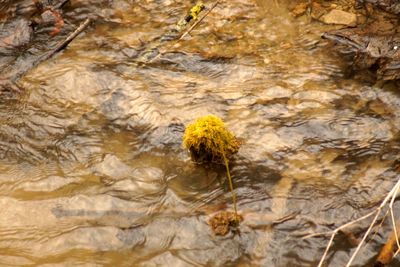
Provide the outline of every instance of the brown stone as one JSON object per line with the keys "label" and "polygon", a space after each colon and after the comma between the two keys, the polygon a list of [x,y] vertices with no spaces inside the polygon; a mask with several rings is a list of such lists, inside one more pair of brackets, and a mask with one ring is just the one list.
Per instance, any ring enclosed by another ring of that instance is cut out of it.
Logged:
{"label": "brown stone", "polygon": [[307,11],[308,5],[307,3],[303,2],[298,4],[293,8],[291,12],[294,17],[298,17],[303,15]]}
{"label": "brown stone", "polygon": [[334,24],[352,26],[356,26],[357,21],[357,17],[355,14],[340,10],[334,9],[327,14],[323,15],[319,20],[327,24]]}

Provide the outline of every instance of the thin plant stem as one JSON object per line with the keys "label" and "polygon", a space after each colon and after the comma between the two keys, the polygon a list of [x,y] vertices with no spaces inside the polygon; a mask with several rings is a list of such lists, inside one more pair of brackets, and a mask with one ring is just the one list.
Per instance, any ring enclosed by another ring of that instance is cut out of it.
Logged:
{"label": "thin plant stem", "polygon": [[392,226],[393,224],[393,229],[396,239],[397,249],[400,249],[400,245],[399,238],[397,230],[397,227],[394,215],[393,206],[395,200],[399,190],[400,186],[400,184],[399,183],[396,189],[394,194],[393,195],[390,203],[389,206],[391,216]]}
{"label": "thin plant stem", "polygon": [[232,196],[233,205],[235,214],[235,218],[237,225],[239,222],[239,217],[237,212],[236,195],[233,188],[233,184],[232,179],[230,173],[229,167],[229,163],[225,155],[225,153],[222,153],[226,169],[227,177],[228,177],[229,185]]}
{"label": "thin plant stem", "polygon": [[373,220],[368,229],[364,235],[363,238],[357,247],[347,264],[346,267],[350,267],[351,264],[357,254],[361,248],[361,247],[367,236],[371,230],[377,219],[382,209],[391,198],[396,196],[398,189],[400,185],[400,179],[399,179],[396,184],[391,190],[376,211],[377,211],[376,215]]}
{"label": "thin plant stem", "polygon": [[199,25],[212,10],[219,4],[220,0],[217,0],[205,14],[199,19],[185,32],[184,32],[178,40],[179,41],[183,39],[186,35],[190,34],[191,31]]}
{"label": "thin plant stem", "polygon": [[[322,267],[324,261],[333,242],[333,240],[337,233],[342,229],[363,220],[375,215],[375,216],[370,225],[356,249],[353,253],[350,259],[347,263],[346,267],[350,267],[357,254],[360,250],[372,228],[375,224],[383,208],[392,198],[397,196],[397,192],[400,187],[400,178],[381,203],[380,206],[371,212],[357,219],[338,227],[332,232],[331,237],[326,248],[322,257],[317,267]],[[318,234],[314,234],[311,236],[315,236]]]}

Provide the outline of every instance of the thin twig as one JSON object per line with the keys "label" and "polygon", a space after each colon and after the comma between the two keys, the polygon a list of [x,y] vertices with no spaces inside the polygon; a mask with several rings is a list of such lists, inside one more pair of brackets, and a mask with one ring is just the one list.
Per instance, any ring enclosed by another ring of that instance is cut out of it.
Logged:
{"label": "thin twig", "polygon": [[347,267],[351,266],[351,264],[353,261],[355,257],[361,248],[362,245],[372,228],[376,221],[382,209],[390,199],[394,196],[396,196],[398,189],[400,185],[400,179],[399,179],[396,184],[389,193],[386,197],[382,203],[377,209],[377,213],[374,219],[371,223],[370,226],[367,231],[364,235],[363,238],[357,247],[352,256],[348,262],[349,263],[345,266]]}
{"label": "thin twig", "polygon": [[400,187],[400,185],[398,185],[396,189],[394,194],[393,195],[389,206],[391,217],[392,223],[394,230],[395,238],[396,236],[397,249],[400,249],[399,236],[398,238],[397,228],[394,216],[393,207],[394,202],[396,198],[398,191]]}
{"label": "thin twig", "polygon": [[381,212],[381,207],[376,210],[376,214],[372,222],[367,230],[364,235],[362,239],[358,245],[356,249],[352,255],[346,266],[346,267],[350,267],[355,257],[358,253],[361,248],[361,247],[365,241],[371,230],[378,218]]}
{"label": "thin twig", "polygon": [[390,211],[389,209],[388,209],[385,214],[381,220],[380,224],[378,225],[376,231],[375,229],[374,233],[368,241],[366,241],[366,243],[367,245],[369,241],[374,240],[375,236],[377,235],[379,230],[383,225],[383,224],[385,221]]}
{"label": "thin twig", "polygon": [[332,234],[324,253],[319,263],[318,267],[321,267],[324,261],[331,246],[334,238],[339,231],[345,228],[358,222],[368,218],[373,215],[376,211],[376,210],[373,211],[355,220],[345,224],[337,228],[333,231],[331,232]]}
{"label": "thin twig", "polygon": [[397,256],[398,254],[399,252],[400,254],[400,249],[399,247],[395,253],[394,252],[393,258]]}
{"label": "thin twig", "polygon": [[340,226],[333,231],[330,239],[322,257],[317,267],[321,267],[328,253],[331,246],[332,246],[333,240],[336,235],[340,230],[370,217],[375,214],[375,216],[369,227],[363,237],[361,241],[352,255],[346,266],[349,267],[353,261],[371,230],[378,218],[381,212],[383,207],[387,204],[389,200],[392,200],[392,197],[396,197],[398,190],[400,186],[400,177],[395,185],[386,196],[382,202],[379,207],[378,207],[373,211],[357,219]]}
{"label": "thin twig", "polygon": [[[207,15],[219,4],[220,0],[217,0],[207,11],[203,16],[199,19],[185,32],[181,35],[179,39],[176,40],[176,44],[177,43],[183,39],[186,35],[190,34],[190,33]],[[160,53],[150,60],[149,61],[148,63],[151,63],[161,58],[162,54],[164,54],[168,52],[169,51],[160,51]]]}
{"label": "thin twig", "polygon": [[42,62],[50,58],[63,49],[83,31],[87,28],[86,27],[90,24],[90,19],[88,18],[73,32],[64,40],[58,43],[55,48],[46,54],[41,57],[40,62]]}
{"label": "thin twig", "polygon": [[208,14],[218,5],[220,1],[218,0],[217,0],[203,16],[199,19],[185,32],[184,32],[178,40],[178,41],[182,39],[192,31],[197,25],[201,23]]}
{"label": "thin twig", "polygon": [[89,25],[90,21],[88,18],[86,21],[81,24],[78,28],[65,39],[57,44],[55,48],[41,55],[36,57],[33,61],[26,62],[22,65],[18,66],[14,66],[10,72],[5,74],[3,77],[12,81],[15,82],[19,79],[26,73],[40,64],[45,61],[49,59],[59,52],[63,49],[72,41]]}

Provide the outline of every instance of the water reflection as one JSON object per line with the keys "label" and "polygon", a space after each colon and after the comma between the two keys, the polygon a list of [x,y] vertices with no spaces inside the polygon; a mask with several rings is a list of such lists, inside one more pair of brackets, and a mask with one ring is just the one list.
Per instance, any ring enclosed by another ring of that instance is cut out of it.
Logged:
{"label": "water reflection", "polygon": [[[92,29],[74,41],[66,51],[35,69],[18,83],[25,91],[13,101],[0,101],[0,159],[1,195],[0,246],[3,252],[0,264],[26,264],[131,266],[133,262],[138,265],[209,266],[237,265],[242,266],[315,266],[326,244],[326,239],[301,240],[297,236],[309,232],[327,230],[367,211],[383,196],[396,174],[393,167],[399,151],[397,143],[399,95],[393,88],[377,88],[345,77],[345,65],[320,42],[319,35],[326,27],[290,18],[282,1],[256,1],[269,7],[262,8],[251,1],[233,1],[221,3],[192,35],[177,45],[164,43],[169,52],[149,63],[139,61],[144,43],[154,43],[175,24],[176,18],[185,13],[191,3],[180,4],[170,1],[141,1],[135,3],[119,1],[75,1],[64,13],[67,20],[76,24],[88,15],[97,21]],[[236,135],[245,141],[232,167],[241,211],[245,217],[240,236],[214,237],[206,224],[210,214],[229,207],[230,198],[222,167],[208,168],[192,164],[181,146],[184,125],[196,118],[209,113],[221,116]],[[342,266],[350,247],[343,236],[336,252],[331,257],[329,266]],[[377,240],[369,245],[360,261],[363,266],[376,253]],[[295,219],[273,226],[273,218],[297,212]]]}

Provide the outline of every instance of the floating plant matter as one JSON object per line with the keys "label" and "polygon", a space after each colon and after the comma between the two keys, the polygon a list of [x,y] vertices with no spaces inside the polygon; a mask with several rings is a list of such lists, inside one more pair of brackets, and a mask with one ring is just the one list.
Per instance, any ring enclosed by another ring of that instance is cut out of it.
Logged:
{"label": "floating plant matter", "polygon": [[200,163],[213,161],[215,162],[224,161],[224,158],[228,158],[239,151],[240,143],[232,133],[227,130],[223,121],[219,118],[213,115],[208,115],[198,119],[193,123],[187,126],[185,132],[183,141],[184,145],[189,151],[193,160]]}
{"label": "floating plant matter", "polygon": [[[192,160],[199,163],[214,162],[223,162],[225,166],[229,183],[229,187],[232,194],[232,198],[234,209],[234,225],[238,225],[241,220],[237,212],[236,201],[236,196],[233,189],[232,179],[230,174],[228,157],[238,152],[240,145],[239,141],[225,126],[224,122],[219,118],[213,115],[208,115],[197,119],[194,123],[187,126],[184,135],[183,145],[189,150]],[[233,224],[228,220],[224,220],[229,223],[222,224],[227,228]]]}
{"label": "floating plant matter", "polygon": [[222,211],[211,217],[208,222],[211,227],[211,228],[215,235],[224,235],[228,234],[232,227],[236,227],[243,219],[243,217],[232,212],[226,211]]}

